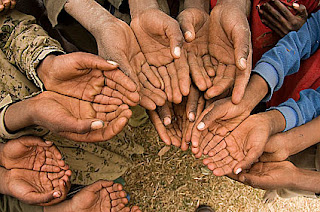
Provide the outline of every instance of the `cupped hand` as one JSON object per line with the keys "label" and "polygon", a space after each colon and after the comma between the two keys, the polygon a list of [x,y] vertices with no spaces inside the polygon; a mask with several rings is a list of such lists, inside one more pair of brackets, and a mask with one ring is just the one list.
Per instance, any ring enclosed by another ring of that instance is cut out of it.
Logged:
{"label": "cupped hand", "polygon": [[181,12],[177,18],[178,20],[186,42],[184,42],[184,49],[186,50],[188,62],[192,79],[196,86],[202,91],[209,89],[212,85],[211,78],[215,76],[215,72],[214,67],[211,61],[208,49],[209,35],[209,14],[202,10],[195,8],[188,8]]}
{"label": "cupped hand", "polygon": [[38,137],[30,136],[25,136],[15,139],[13,139],[4,144],[0,153],[2,165],[7,169],[25,169],[37,171],[52,172],[59,172],[62,170],[66,170],[69,168],[62,159],[62,156],[58,149],[53,145],[53,142],[45,141]]}
{"label": "cupped hand", "polygon": [[142,52],[134,34],[129,26],[122,21],[116,18],[112,18],[112,20],[107,22],[102,26],[103,30],[95,36],[98,46],[98,51],[99,55],[106,59],[112,60],[118,63],[120,69],[136,83],[140,96],[140,105],[150,110],[154,110],[156,106],[160,106],[164,105],[166,99],[166,95],[161,89],[161,83],[158,75],[155,74],[148,64],[145,57]]}
{"label": "cupped hand", "polygon": [[182,101],[182,96],[188,95],[190,86],[189,68],[187,64],[186,52],[182,49],[183,41],[183,37],[178,22],[158,9],[147,9],[132,18],[131,27],[133,30],[141,47],[141,49],[147,60],[150,65],[155,67],[159,75],[164,82],[165,92],[169,101],[178,104]]}
{"label": "cupped hand", "polygon": [[58,203],[64,200],[70,188],[70,183],[69,178],[71,175],[71,171],[69,170],[56,173],[41,172],[22,169],[12,169],[7,171],[5,179],[8,195],[12,196],[18,199],[27,204],[31,204],[50,205]]}
{"label": "cupped hand", "polygon": [[274,189],[287,188],[291,188],[292,184],[292,181],[297,180],[292,178],[298,170],[298,168],[294,166],[291,162],[287,161],[281,162],[273,162],[263,163],[261,162],[257,163],[250,169],[248,173],[241,173],[239,176],[239,180],[245,184],[249,185],[256,188],[265,189]]}
{"label": "cupped hand", "polygon": [[286,137],[287,132],[283,132],[285,133],[279,133],[272,136],[271,136],[266,145],[264,151],[263,155],[260,157],[260,161],[265,162],[272,162],[283,161],[287,159],[290,155],[289,147],[289,143],[287,142],[292,142],[292,140],[290,138],[289,141]]}
{"label": "cupped hand", "polygon": [[127,123],[132,114],[131,111],[127,105],[105,105],[84,101],[78,99],[64,96],[50,91],[46,91],[30,99],[29,102],[34,110],[36,111],[31,114],[34,114],[33,119],[34,124],[45,127],[51,131],[69,139],[76,141],[89,142],[95,142],[108,140],[110,139],[121,131]]}
{"label": "cupped hand", "polygon": [[15,8],[16,2],[16,0],[0,0],[0,12],[6,12],[11,9],[11,10]]}
{"label": "cupped hand", "polygon": [[245,90],[248,83],[251,71],[252,55],[250,27],[245,12],[239,8],[239,6],[233,3],[221,3],[213,8],[210,15],[209,38],[209,54],[211,55],[213,64],[217,64],[213,85],[206,93],[206,98],[211,98],[219,95],[229,88],[233,87],[232,98],[232,102],[236,104],[240,103],[244,95]]}
{"label": "cupped hand", "polygon": [[214,153],[209,157],[203,160],[204,164],[207,165],[210,170],[213,170],[214,175],[221,176],[226,175],[232,173],[239,174],[242,170],[250,168],[251,165],[256,162],[263,152],[265,145],[272,134],[272,129],[270,128],[270,124],[264,113],[259,113],[261,114],[251,115],[245,120],[235,129],[229,134],[224,137],[222,136],[218,139],[212,139],[210,142],[212,143],[210,152]]}
{"label": "cupped hand", "polygon": [[131,79],[118,69],[118,64],[112,61],[107,61],[96,55],[80,52],[77,52],[68,54],[56,56],[52,55],[47,56],[37,69],[37,72],[44,85],[47,90],[54,91],[67,96],[73,97],[87,101],[103,104],[122,104],[122,102],[134,107],[139,101],[139,95],[137,91],[137,86]]}
{"label": "cupped hand", "polygon": [[[193,128],[191,142],[192,140],[192,151],[197,157],[201,157],[202,153],[207,154],[209,149],[208,148],[212,146],[212,142],[208,143],[214,136],[218,135],[216,139],[222,138],[237,127],[239,124],[249,116],[251,111],[245,104],[234,105],[230,97],[228,97],[213,102],[203,111],[197,120]],[[209,136],[212,135],[212,138]]]}
{"label": "cupped hand", "polygon": [[263,23],[281,37],[283,37],[287,34],[292,31],[298,31],[307,20],[308,16],[308,13],[305,6],[301,4],[295,3],[294,2],[292,6],[288,6],[278,0],[274,0],[272,3],[267,2],[258,7],[258,11],[261,18],[262,23]]}

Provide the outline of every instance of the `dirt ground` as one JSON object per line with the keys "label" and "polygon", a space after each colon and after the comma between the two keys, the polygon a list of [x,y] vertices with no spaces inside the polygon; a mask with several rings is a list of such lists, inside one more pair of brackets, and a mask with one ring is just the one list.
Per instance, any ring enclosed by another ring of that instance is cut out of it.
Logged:
{"label": "dirt ground", "polygon": [[[204,167],[200,160],[196,160],[190,151],[183,152],[176,147],[164,148],[164,144],[159,138],[150,121],[142,127],[132,130],[134,140],[145,147],[145,153],[132,158],[134,165],[127,173],[124,177],[126,182],[125,188],[130,194],[131,198],[130,203],[137,205],[145,212],[193,212],[199,204],[207,204],[213,207],[217,212],[224,211],[269,211],[274,212],[284,211],[288,212],[307,211],[313,212],[320,211],[320,204],[317,199],[311,199],[300,197],[288,199],[283,199],[277,198],[273,204],[264,204],[261,200],[265,191],[259,189],[255,189],[237,182],[226,177],[217,177],[212,175],[209,170]],[[161,149],[160,156],[158,155]]]}

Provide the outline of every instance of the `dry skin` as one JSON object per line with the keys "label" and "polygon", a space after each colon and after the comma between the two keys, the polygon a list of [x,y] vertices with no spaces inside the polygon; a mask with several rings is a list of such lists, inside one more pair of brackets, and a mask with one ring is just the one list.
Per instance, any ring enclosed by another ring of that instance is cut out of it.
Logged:
{"label": "dry skin", "polygon": [[[132,159],[135,165],[127,173],[124,177],[126,181],[125,189],[130,193],[131,197],[130,203],[139,205],[142,210],[148,212],[182,212],[187,211],[193,212],[199,204],[208,204],[218,211],[276,211],[274,212],[283,211],[313,211],[311,212],[320,211],[320,203],[315,199],[310,199],[301,197],[288,199],[283,199],[277,198],[274,204],[263,204],[261,200],[265,191],[259,189],[255,189],[237,182],[226,177],[215,177],[203,167],[201,161],[194,158],[190,151],[184,152],[175,147],[168,148],[168,151],[163,150],[164,144],[159,138],[153,126],[148,122],[144,127],[132,129],[132,139],[145,147],[145,154],[136,156]],[[165,154],[159,157],[158,155],[161,149],[160,155]]]}

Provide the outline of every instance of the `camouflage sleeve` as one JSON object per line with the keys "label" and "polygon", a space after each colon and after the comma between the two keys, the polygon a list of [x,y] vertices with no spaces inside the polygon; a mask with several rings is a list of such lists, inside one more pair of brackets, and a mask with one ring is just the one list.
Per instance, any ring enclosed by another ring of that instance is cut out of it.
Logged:
{"label": "camouflage sleeve", "polygon": [[63,54],[64,52],[58,41],[55,40],[49,37],[45,31],[37,24],[35,18],[31,16],[23,14],[15,10],[7,14],[0,17],[0,48],[5,54],[10,63],[16,66],[22,72],[27,75],[28,79],[32,79],[36,85],[43,90],[43,85],[41,81],[37,76],[36,69],[40,62],[49,54],[54,53]]}

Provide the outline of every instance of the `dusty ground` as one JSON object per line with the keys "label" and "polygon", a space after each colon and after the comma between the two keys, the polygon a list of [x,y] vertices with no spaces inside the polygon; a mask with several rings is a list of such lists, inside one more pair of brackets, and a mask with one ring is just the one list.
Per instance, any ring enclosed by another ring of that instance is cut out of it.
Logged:
{"label": "dusty ground", "polygon": [[149,123],[142,128],[136,128],[133,132],[133,139],[145,147],[145,154],[132,158],[135,164],[127,173],[125,177],[126,183],[125,189],[131,194],[131,198],[130,202],[140,206],[143,211],[150,212],[180,212],[188,211],[193,212],[199,204],[208,204],[218,211],[287,211],[313,211],[311,212],[320,211],[320,204],[318,200],[314,199],[308,199],[303,197],[288,199],[278,199],[272,204],[263,204],[261,200],[265,191],[259,189],[255,189],[232,180],[226,177],[215,177],[210,173],[201,165],[201,161],[194,158],[190,151],[184,152],[175,147],[171,147],[164,155],[160,156],[158,154],[161,149],[165,146],[158,136],[152,125]]}

